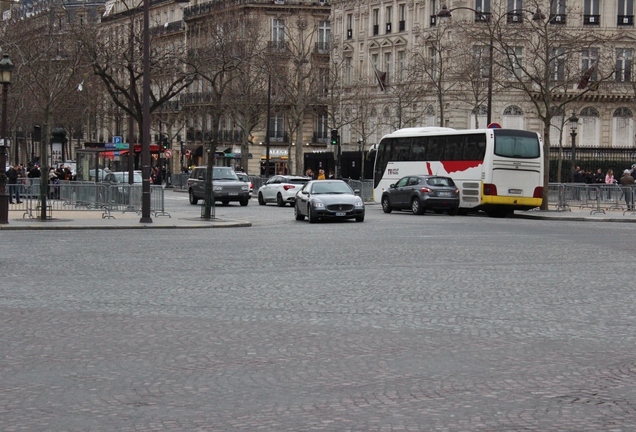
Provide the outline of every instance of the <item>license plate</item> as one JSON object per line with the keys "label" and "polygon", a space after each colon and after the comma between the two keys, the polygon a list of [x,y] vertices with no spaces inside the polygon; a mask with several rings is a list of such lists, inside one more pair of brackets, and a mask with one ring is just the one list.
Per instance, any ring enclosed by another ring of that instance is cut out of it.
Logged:
{"label": "license plate", "polygon": [[344,212],[336,212],[335,215],[338,216],[346,216],[346,213]]}
{"label": "license plate", "polygon": [[522,192],[522,190],[520,189],[510,189],[507,191],[511,194],[521,194]]}
{"label": "license plate", "polygon": [[439,192],[439,196],[444,197],[449,197],[451,196],[451,192]]}
{"label": "license plate", "polygon": [[233,196],[239,195],[238,194],[238,192],[231,192],[229,193],[228,194],[228,195]]}

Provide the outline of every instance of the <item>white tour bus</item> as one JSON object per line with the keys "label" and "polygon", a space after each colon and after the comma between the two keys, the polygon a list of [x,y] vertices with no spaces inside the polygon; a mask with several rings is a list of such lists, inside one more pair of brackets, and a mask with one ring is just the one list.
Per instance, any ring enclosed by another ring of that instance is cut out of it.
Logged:
{"label": "white tour bus", "polygon": [[543,146],[541,136],[535,132],[511,129],[483,129],[461,130],[439,127],[415,127],[398,130],[383,137],[376,147],[373,198],[377,203],[381,199],[382,193],[404,176],[413,175],[436,175],[452,177],[460,190],[460,214],[482,210],[493,216],[504,216],[516,210],[525,210],[539,207],[542,201],[544,165],[543,160]]}

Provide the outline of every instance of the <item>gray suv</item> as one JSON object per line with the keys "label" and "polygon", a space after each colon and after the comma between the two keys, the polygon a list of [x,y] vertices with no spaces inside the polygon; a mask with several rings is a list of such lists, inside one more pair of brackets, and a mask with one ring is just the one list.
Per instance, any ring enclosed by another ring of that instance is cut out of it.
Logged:
{"label": "gray suv", "polygon": [[[249,185],[239,179],[234,171],[231,167],[213,167],[212,186],[212,192],[215,201],[220,201],[224,206],[233,201],[238,201],[241,206],[247,206],[250,198],[249,191]],[[207,167],[195,167],[187,181],[187,185],[189,194],[189,200],[192,205],[196,205],[199,199],[204,199],[205,193],[205,184]]]}

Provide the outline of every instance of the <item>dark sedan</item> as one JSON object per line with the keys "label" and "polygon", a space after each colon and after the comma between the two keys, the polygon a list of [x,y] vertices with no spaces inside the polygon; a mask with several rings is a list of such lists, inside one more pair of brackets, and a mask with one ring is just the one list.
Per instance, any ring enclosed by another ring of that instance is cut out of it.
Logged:
{"label": "dark sedan", "polygon": [[307,217],[310,223],[316,222],[322,219],[348,219],[353,218],[358,222],[363,222],[365,215],[365,206],[361,197],[357,195],[346,182],[339,180],[314,180],[306,183],[296,195],[295,206],[295,218],[300,221]]}
{"label": "dark sedan", "polygon": [[385,213],[390,213],[393,209],[400,210],[407,209],[418,215],[424,214],[426,210],[431,210],[437,213],[440,213],[445,211],[452,215],[456,214],[459,206],[459,190],[451,178],[442,176],[422,175],[405,176],[397,181],[399,182],[390,185],[389,189],[384,192],[381,199],[382,208]]}

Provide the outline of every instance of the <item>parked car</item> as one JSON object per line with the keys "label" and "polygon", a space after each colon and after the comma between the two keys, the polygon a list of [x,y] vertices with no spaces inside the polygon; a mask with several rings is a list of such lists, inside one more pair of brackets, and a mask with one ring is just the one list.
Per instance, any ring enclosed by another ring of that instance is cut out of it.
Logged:
{"label": "parked car", "polygon": [[451,178],[447,177],[430,175],[413,175],[403,177],[389,187],[383,194],[381,200],[382,208],[385,213],[391,213],[392,210],[402,210],[407,209],[418,215],[424,214],[426,210],[434,210],[437,214],[445,211],[452,215],[456,214],[459,206],[459,190]]}
{"label": "parked car", "polygon": [[[104,183],[117,184],[129,184],[129,171],[122,171],[120,172],[110,172],[105,174],[103,180]],[[142,175],[140,171],[133,171],[133,184],[142,184]]]}
{"label": "parked car", "polygon": [[[217,166],[213,168],[212,179],[212,191],[214,200],[219,201],[224,205],[237,201],[243,206],[247,206],[250,198],[249,191],[249,185],[239,179],[234,171],[231,167],[221,167]],[[204,199],[205,191],[205,184],[207,171],[207,167],[194,167],[187,182],[190,204],[196,205],[199,199]]]}
{"label": "parked car", "polygon": [[247,174],[243,172],[235,172],[237,176],[240,180],[245,182],[248,183],[249,187],[249,195],[251,199],[253,195],[253,184],[251,180]]}
{"label": "parked car", "polygon": [[300,190],[297,194],[295,204],[295,218],[299,221],[307,217],[310,223],[314,223],[321,219],[345,219],[354,218],[358,222],[363,222],[365,217],[365,206],[362,198],[358,195],[360,191],[355,191],[345,182],[341,180],[313,180],[307,182]]}
{"label": "parked car", "polygon": [[264,205],[267,203],[276,203],[280,208],[288,204],[293,205],[296,199],[296,193],[312,178],[299,176],[285,175],[276,175],[271,178],[262,186],[258,189],[258,201],[260,205]]}

